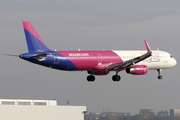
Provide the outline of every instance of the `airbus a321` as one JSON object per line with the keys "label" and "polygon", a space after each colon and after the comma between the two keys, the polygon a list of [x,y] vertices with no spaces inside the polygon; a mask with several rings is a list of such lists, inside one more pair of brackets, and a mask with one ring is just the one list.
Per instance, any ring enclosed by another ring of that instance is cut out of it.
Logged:
{"label": "airbus a321", "polygon": [[81,50],[73,51],[55,51],[51,50],[47,47],[34,28],[32,24],[28,21],[23,21],[23,25],[27,44],[29,53],[26,53],[19,55],[19,57],[30,62],[41,65],[46,67],[60,70],[71,71],[88,71],[86,72],[90,75],[87,76],[87,81],[91,82],[95,81],[95,75],[107,75],[110,71],[114,71],[115,75],[112,76],[112,80],[115,81],[120,81],[121,77],[117,74],[121,71],[126,71],[126,73],[134,75],[142,75],[146,74],[149,70],[157,70],[158,72],[158,79],[162,79],[163,78],[161,74],[160,75],[160,70],[170,68],[176,65],[176,61],[172,56],[172,55],[166,52],[157,50],[153,51],[150,48],[146,40],[144,40],[146,48],[147,49],[143,51],[141,50],[122,51],[118,50],[98,51],[79,51]]}

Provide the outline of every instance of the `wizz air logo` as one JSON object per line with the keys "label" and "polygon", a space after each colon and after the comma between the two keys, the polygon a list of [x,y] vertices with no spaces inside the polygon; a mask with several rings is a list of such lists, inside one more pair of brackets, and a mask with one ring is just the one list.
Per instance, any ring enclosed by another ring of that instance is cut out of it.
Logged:
{"label": "wizz air logo", "polygon": [[69,56],[89,56],[89,54],[87,53],[70,53]]}
{"label": "wizz air logo", "polygon": [[[159,53],[152,52],[152,56],[142,61],[145,62],[150,62],[148,63],[155,62],[160,62],[160,57]],[[143,54],[145,53],[140,53]]]}

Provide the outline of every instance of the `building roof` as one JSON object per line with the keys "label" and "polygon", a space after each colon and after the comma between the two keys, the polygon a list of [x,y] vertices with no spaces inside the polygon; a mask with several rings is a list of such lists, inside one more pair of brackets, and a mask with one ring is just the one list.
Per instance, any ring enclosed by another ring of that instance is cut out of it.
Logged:
{"label": "building roof", "polygon": [[42,106],[57,106],[57,100],[39,100],[25,99],[0,99],[0,105],[27,105]]}

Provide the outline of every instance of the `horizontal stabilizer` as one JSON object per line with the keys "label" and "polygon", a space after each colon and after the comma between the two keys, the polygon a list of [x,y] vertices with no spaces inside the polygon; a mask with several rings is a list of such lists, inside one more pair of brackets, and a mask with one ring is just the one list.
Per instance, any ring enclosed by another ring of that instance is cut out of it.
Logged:
{"label": "horizontal stabilizer", "polygon": [[43,54],[39,54],[31,57],[32,58],[34,58],[40,61],[45,60],[45,57],[49,54],[47,53],[41,53]]}
{"label": "horizontal stabilizer", "polygon": [[47,53],[23,53],[25,54],[21,54],[19,57],[26,60],[31,59],[32,59],[32,58],[37,60],[40,61],[45,60],[46,56],[49,54]]}
{"label": "horizontal stabilizer", "polygon": [[19,57],[19,55],[8,54],[4,54],[4,55],[9,56]]}

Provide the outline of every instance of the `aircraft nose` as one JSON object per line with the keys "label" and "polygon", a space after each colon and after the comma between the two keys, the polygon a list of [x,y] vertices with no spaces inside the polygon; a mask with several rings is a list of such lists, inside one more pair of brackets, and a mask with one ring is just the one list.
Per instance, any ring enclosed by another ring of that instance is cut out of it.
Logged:
{"label": "aircraft nose", "polygon": [[174,67],[177,63],[177,62],[174,58],[173,60],[173,64],[172,62],[173,66]]}
{"label": "aircraft nose", "polygon": [[174,58],[175,63],[174,61],[175,65],[178,63],[177,62]]}

